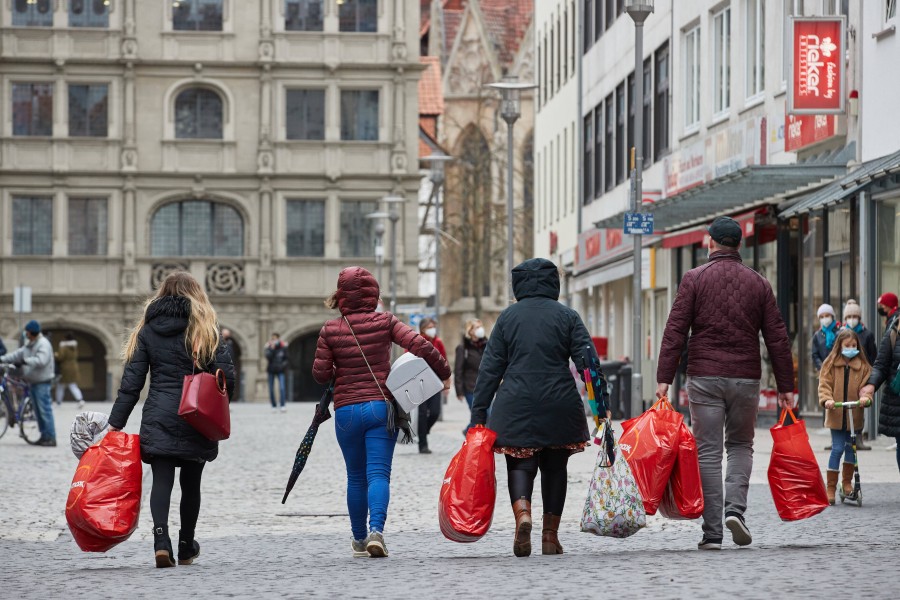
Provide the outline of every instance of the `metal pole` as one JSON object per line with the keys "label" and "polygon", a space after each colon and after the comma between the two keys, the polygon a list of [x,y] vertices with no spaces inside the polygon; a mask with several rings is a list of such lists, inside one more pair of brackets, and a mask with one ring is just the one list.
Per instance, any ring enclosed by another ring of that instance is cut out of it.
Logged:
{"label": "metal pole", "polygon": [[397,222],[399,219],[399,214],[392,208],[390,213],[391,229],[391,249],[390,282],[391,290],[390,313],[396,314],[397,294],[397,267],[396,263],[397,247],[396,230],[397,232]]}
{"label": "metal pole", "polygon": [[[642,236],[636,233],[633,237],[633,301],[632,388],[632,417],[640,414],[643,410],[642,361],[643,336],[642,319]],[[643,20],[635,20],[635,154],[633,210],[637,213],[642,211],[643,132],[643,80]]]}
{"label": "metal pole", "polygon": [[439,322],[441,317],[440,312],[440,288],[441,266],[441,244],[440,233],[442,225],[441,212],[441,187],[437,184],[433,184],[437,187],[434,191],[435,197],[435,229],[434,233],[435,243],[435,290],[434,303],[435,317]]}
{"label": "metal pole", "polygon": [[513,191],[513,148],[514,138],[513,131],[515,119],[507,119],[508,133],[507,198],[507,217],[508,221],[507,226],[507,268],[506,277],[508,281],[507,291],[508,295],[508,304],[512,304],[514,298],[512,288],[511,270],[514,266],[514,232]]}

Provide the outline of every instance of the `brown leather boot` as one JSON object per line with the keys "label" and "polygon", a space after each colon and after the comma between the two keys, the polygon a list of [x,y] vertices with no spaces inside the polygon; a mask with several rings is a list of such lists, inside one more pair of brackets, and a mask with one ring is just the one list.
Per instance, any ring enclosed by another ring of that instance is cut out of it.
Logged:
{"label": "brown leather boot", "polygon": [[523,497],[513,503],[512,507],[515,515],[516,526],[513,549],[515,557],[528,557],[531,553],[531,541],[530,537],[532,529],[531,504],[526,498]]}
{"label": "brown leather boot", "polygon": [[830,505],[835,505],[835,496],[838,480],[839,472],[834,470],[826,470],[826,489],[828,501]]}
{"label": "brown leather boot", "polygon": [[546,555],[563,554],[563,548],[559,542],[558,537],[558,530],[561,517],[547,513],[543,513],[542,544],[542,554]]}
{"label": "brown leather boot", "polygon": [[842,465],[842,488],[844,496],[849,496],[852,494],[854,489],[853,480],[855,469],[855,465],[853,464],[844,462]]}

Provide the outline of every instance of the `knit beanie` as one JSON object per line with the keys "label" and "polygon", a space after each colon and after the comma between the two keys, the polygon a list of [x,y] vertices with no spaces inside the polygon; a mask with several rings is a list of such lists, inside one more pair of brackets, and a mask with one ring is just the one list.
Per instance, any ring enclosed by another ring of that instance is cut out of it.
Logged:
{"label": "knit beanie", "polygon": [[853,299],[849,299],[845,305],[843,311],[843,319],[845,320],[851,316],[861,317],[861,308],[857,301]]}
{"label": "knit beanie", "polygon": [[836,314],[832,306],[828,304],[822,304],[818,309],[817,314],[817,318],[821,318],[824,315],[830,315],[834,316]]}

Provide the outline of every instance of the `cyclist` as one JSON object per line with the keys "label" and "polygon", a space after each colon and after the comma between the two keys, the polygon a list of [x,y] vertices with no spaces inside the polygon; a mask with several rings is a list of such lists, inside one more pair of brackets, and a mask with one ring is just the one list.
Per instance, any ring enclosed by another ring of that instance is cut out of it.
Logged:
{"label": "cyclist", "polygon": [[31,319],[25,326],[26,344],[16,351],[0,356],[0,362],[23,365],[23,377],[30,385],[32,398],[34,402],[35,412],[41,436],[36,445],[45,446],[56,446],[55,427],[50,393],[51,383],[54,376],[54,361],[52,345],[41,332],[40,322]]}

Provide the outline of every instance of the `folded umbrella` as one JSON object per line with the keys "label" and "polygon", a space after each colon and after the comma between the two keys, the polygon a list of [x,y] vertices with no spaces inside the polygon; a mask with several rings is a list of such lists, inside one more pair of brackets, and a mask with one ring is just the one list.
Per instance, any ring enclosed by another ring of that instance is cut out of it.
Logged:
{"label": "folded umbrella", "polygon": [[317,434],[320,424],[332,418],[328,407],[332,400],[333,396],[333,381],[324,392],[322,398],[316,407],[314,418],[296,453],[293,466],[281,504],[285,504],[288,496],[295,484],[306,463],[311,451],[313,443]]}

